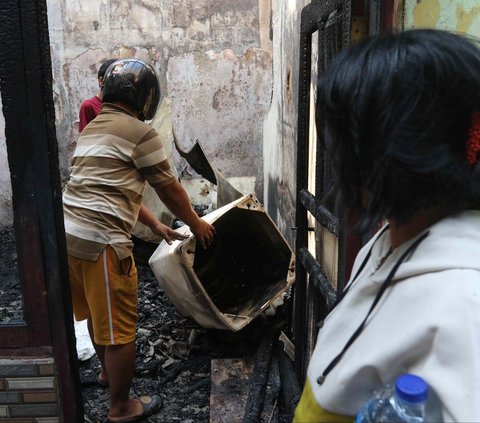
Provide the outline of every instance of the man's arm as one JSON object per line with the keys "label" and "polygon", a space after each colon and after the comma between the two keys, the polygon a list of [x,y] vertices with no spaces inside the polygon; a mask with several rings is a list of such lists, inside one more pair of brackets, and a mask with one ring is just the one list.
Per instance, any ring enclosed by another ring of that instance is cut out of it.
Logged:
{"label": "man's arm", "polygon": [[155,190],[160,199],[174,215],[187,224],[203,248],[207,248],[213,241],[215,229],[212,225],[199,218],[191,206],[189,198],[183,186],[176,180],[175,181],[163,186],[156,186]]}
{"label": "man's arm", "polygon": [[142,202],[140,209],[138,219],[140,222],[147,226],[151,229],[153,233],[161,237],[170,245],[172,244],[172,240],[179,240],[188,238],[188,236],[181,234],[159,221],[150,209],[148,209]]}

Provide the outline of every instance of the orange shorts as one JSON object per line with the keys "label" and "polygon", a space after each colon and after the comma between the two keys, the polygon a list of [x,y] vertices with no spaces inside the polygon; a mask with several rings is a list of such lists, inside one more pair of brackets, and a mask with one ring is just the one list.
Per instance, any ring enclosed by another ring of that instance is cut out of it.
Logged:
{"label": "orange shorts", "polygon": [[107,246],[95,262],[81,259],[72,256],[68,256],[73,309],[76,320],[83,320],[91,317],[95,343],[99,345],[114,345],[130,343],[135,340],[137,320],[137,296],[138,282],[137,271],[133,256],[128,257],[120,261],[113,247]]}

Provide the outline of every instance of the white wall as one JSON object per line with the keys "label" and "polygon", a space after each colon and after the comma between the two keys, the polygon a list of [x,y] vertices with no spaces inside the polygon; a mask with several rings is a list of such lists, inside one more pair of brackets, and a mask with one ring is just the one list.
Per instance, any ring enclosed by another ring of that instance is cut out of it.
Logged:
{"label": "white wall", "polygon": [[273,31],[273,59],[274,67],[272,104],[263,128],[264,138],[264,182],[265,186],[264,203],[269,214],[292,246],[294,238],[295,214],[296,164],[297,111],[300,14],[304,6],[311,2],[307,0],[272,0]]}

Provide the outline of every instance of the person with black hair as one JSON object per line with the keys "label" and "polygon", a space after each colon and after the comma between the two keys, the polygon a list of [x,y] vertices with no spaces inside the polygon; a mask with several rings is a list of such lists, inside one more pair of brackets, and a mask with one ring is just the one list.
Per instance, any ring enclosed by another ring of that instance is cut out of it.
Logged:
{"label": "person with black hair", "polygon": [[146,121],[154,118],[160,99],[159,82],[154,68],[139,59],[122,59],[114,62],[108,69],[103,80],[103,105],[100,113],[81,133],[73,157],[71,175],[63,195],[64,217],[73,308],[76,320],[88,319],[89,332],[101,364],[98,382],[110,387],[110,404],[107,421],[117,423],[141,420],[161,409],[163,398],[157,394],[146,397],[130,398],[129,393],[135,367],[135,342],[137,318],[137,300],[138,278],[134,259],[131,232],[137,220],[148,226],[168,243],[187,237],[160,222],[142,203],[147,182],[151,185],[167,208],[189,226],[199,248],[207,248],[213,241],[216,228],[197,216],[184,189],[173,173],[168,162],[161,137]]}
{"label": "person with black hair", "polygon": [[336,181],[331,194],[336,196],[338,210],[355,210],[359,216],[356,230],[362,234],[370,233],[377,224],[385,219],[387,223],[359,252],[341,299],[324,321],[307,372],[307,380],[294,417],[295,422],[321,422],[350,421],[373,392],[402,373],[414,373],[426,380],[434,397],[440,400],[444,421],[480,421],[480,126],[480,51],[474,40],[446,31],[424,29],[371,37],[340,53],[318,82],[317,121],[327,153],[331,159]]}
{"label": "person with black hair", "polygon": [[102,105],[102,95],[103,81],[105,73],[110,65],[118,59],[109,59],[103,62],[98,71],[97,76],[98,86],[99,88],[97,93],[94,97],[84,100],[81,104],[79,112],[79,132],[81,133],[87,124],[97,116],[100,112]]}

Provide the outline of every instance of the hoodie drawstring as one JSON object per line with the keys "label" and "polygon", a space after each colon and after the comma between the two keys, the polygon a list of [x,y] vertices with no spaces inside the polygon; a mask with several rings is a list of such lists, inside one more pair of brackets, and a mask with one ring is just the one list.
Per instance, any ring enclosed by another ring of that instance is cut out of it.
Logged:
{"label": "hoodie drawstring", "polygon": [[[395,274],[402,263],[408,256],[409,254],[413,253],[420,243],[429,235],[429,231],[427,231],[412,244],[402,255],[398,260],[383,283],[378,292],[366,316],[360,325],[352,335],[340,353],[334,358],[317,379],[317,384],[323,384],[326,377],[340,360],[349,348],[358,337],[363,330],[368,319],[368,318],[380,300],[387,288],[391,285]],[[354,281],[354,279],[345,292],[345,294]],[[361,267],[363,269],[364,265],[363,263]],[[357,272],[356,278],[360,272]],[[371,257],[369,253],[367,257]]]}

